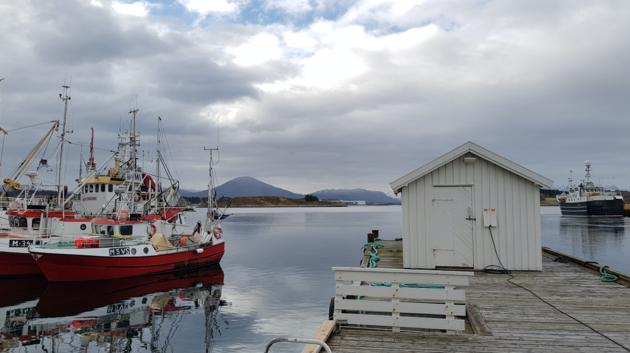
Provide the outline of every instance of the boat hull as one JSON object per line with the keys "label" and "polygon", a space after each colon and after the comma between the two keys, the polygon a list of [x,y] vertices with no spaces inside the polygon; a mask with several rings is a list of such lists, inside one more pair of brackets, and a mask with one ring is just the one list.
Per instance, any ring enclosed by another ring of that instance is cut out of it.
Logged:
{"label": "boat hull", "polygon": [[111,257],[91,256],[87,254],[63,254],[46,252],[43,250],[31,249],[31,252],[37,263],[50,282],[84,281],[123,278],[171,272],[196,268],[219,262],[224,254],[224,242],[203,248],[203,253],[197,253],[194,249],[180,252],[166,253],[143,257]]}
{"label": "boat hull", "polygon": [[614,200],[593,200],[581,202],[559,202],[561,212],[563,216],[580,217],[603,217],[614,218],[623,216],[623,200],[616,199]]}
{"label": "boat hull", "polygon": [[33,258],[28,252],[24,253],[0,251],[0,277],[6,277],[29,276],[42,275],[43,273],[41,269]]}

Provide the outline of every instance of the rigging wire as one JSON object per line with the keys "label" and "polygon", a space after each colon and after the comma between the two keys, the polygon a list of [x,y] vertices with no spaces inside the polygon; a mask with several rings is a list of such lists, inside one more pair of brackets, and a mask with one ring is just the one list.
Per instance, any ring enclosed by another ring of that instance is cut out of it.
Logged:
{"label": "rigging wire", "polygon": [[[162,134],[166,143],[169,155],[170,155],[171,161],[173,161],[175,160],[172,155],[172,151],[169,144],[166,133],[163,130],[165,129],[162,129]],[[175,164],[173,162],[173,167],[175,171],[175,175],[176,175],[178,180],[182,179],[179,177],[177,169]],[[164,127],[163,122],[161,122],[163,127]]]}
{"label": "rigging wire", "polygon": [[6,131],[8,132],[15,131],[28,128],[37,126],[51,123],[55,121],[49,121],[51,122],[47,122],[31,125],[27,126],[13,129],[9,130]]}

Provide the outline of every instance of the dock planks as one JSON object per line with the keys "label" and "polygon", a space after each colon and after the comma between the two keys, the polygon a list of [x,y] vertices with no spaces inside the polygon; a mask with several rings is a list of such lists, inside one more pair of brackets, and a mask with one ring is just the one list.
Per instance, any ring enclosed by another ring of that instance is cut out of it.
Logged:
{"label": "dock planks", "polygon": [[[523,289],[507,282],[508,275],[496,275],[477,272],[470,280],[470,285],[465,288],[468,307],[474,306],[476,310],[468,315],[477,334],[448,334],[436,332],[406,332],[398,333],[342,327],[341,332],[331,334],[327,341],[333,352],[342,353],[371,352],[516,352],[630,352],[630,288],[622,284],[601,282],[596,272],[573,262],[561,263],[551,261],[557,255],[543,251],[543,272],[515,272],[513,281],[529,289],[556,307],[626,347],[622,348],[584,325],[561,313]],[[379,252],[378,268],[402,268],[402,241],[376,241],[385,245]]]}

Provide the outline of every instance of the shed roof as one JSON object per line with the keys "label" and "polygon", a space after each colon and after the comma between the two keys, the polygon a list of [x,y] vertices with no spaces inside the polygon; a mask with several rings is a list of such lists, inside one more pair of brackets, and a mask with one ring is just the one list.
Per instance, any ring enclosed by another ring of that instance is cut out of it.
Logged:
{"label": "shed roof", "polygon": [[399,192],[401,188],[441,167],[446,164],[470,152],[477,156],[481,157],[494,164],[526,179],[534,183],[543,187],[552,187],[553,181],[492,152],[470,141],[462,145],[436,159],[390,183],[390,185],[395,193]]}

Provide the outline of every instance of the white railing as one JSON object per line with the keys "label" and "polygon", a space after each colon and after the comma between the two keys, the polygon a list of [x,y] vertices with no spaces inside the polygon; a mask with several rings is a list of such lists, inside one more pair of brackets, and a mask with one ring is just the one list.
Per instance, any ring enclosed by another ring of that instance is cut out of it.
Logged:
{"label": "white railing", "polygon": [[[465,291],[458,288],[469,284],[469,276],[473,276],[473,272],[366,268],[332,267],[335,272],[336,286],[334,309],[334,319],[354,325],[385,326],[391,327],[393,332],[400,332],[400,328],[431,329],[445,330],[448,332],[465,330],[465,321],[454,317],[466,317],[465,300]],[[371,286],[384,283],[390,286]]]}

